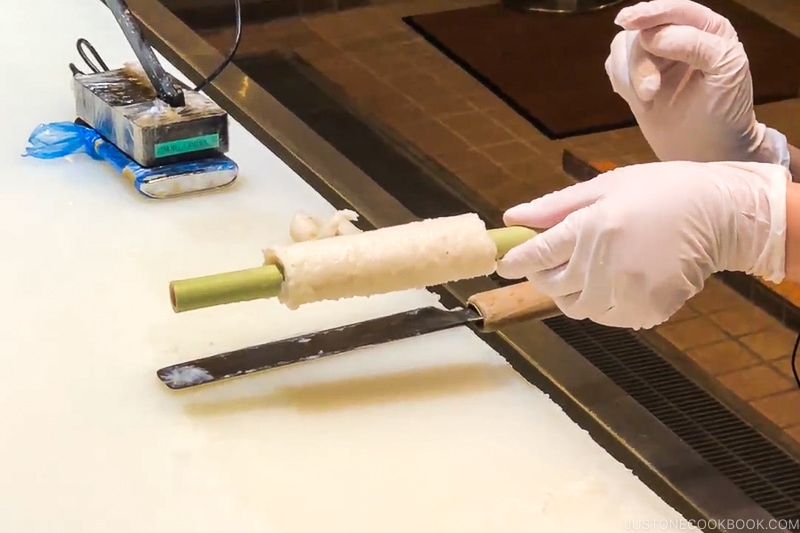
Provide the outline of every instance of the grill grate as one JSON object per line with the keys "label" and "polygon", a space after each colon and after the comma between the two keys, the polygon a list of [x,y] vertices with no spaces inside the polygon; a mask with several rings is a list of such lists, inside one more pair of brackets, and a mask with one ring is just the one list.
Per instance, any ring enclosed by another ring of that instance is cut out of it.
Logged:
{"label": "grill grate", "polygon": [[586,321],[579,322],[560,316],[545,321],[547,326],[656,417],[714,467],[727,477],[755,502],[779,520],[786,520],[794,527],[800,522],[800,464],[691,381],[672,365],[649,348],[630,331],[606,327]]}

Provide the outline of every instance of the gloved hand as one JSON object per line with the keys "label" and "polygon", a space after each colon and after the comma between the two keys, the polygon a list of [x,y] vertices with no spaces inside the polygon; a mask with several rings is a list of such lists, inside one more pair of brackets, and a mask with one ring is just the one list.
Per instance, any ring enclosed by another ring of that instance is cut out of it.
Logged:
{"label": "gloved hand", "polygon": [[780,165],[736,162],[722,163],[665,162],[621,167],[584,182],[509,209],[503,218],[506,224],[545,229],[529,241],[510,250],[498,264],[497,274],[510,279],[527,278],[539,291],[551,297],[565,315],[574,319],[589,319],[600,324],[637,329],[654,327],[671,317],[690,298],[701,290],[707,277],[722,270],[746,272],[779,283],[785,274],[786,194],[790,173]]}
{"label": "gloved hand", "polygon": [[[694,161],[753,161],[789,165],[788,143],[784,135],[757,122],[753,106],[752,80],[746,53],[729,21],[706,7],[688,0],[652,0],[622,9],[614,21],[625,30],[614,38],[605,66],[613,88],[628,104],[650,146],[661,161],[685,160]],[[692,73],[685,86],[679,88],[688,70]]]}

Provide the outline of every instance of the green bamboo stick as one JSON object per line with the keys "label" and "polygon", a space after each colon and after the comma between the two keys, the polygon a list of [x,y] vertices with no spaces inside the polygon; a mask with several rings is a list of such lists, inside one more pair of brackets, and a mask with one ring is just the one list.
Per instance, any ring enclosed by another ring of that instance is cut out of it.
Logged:
{"label": "green bamboo stick", "polygon": [[533,238],[537,233],[533,230],[528,228],[516,226],[493,229],[488,230],[489,237],[494,241],[497,248],[497,252],[496,257],[499,261],[509,250]]}
{"label": "green bamboo stick", "polygon": [[282,273],[276,265],[264,265],[249,269],[175,281],[170,283],[170,299],[173,310],[177,313],[236,302],[241,302],[258,299],[276,297],[280,291],[283,280]]}
{"label": "green bamboo stick", "polygon": [[[274,265],[265,265],[238,271],[215,274],[170,282],[169,288],[170,299],[173,310],[177,313],[231,303],[276,297],[280,292],[283,279],[280,269]],[[508,227],[488,230],[489,235],[497,246],[497,259],[501,258],[512,248],[532,238],[537,232],[523,227]]]}

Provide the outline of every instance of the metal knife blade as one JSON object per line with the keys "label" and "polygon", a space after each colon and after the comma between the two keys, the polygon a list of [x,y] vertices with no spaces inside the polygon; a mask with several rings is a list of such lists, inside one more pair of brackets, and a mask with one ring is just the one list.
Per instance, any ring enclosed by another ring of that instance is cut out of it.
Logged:
{"label": "metal knife blade", "polygon": [[317,359],[372,345],[385,343],[418,336],[472,323],[481,332],[491,332],[513,324],[532,319],[540,320],[561,313],[552,299],[540,293],[528,282],[511,285],[475,294],[468,299],[466,308],[451,310],[427,307],[288,339],[229,352],[163,368],[157,372],[159,379],[172,389],[182,389],[232,378],[286,365]]}
{"label": "metal knife blade", "polygon": [[171,389],[178,390],[225,380],[279,367],[335,355],[365,347],[405,339],[452,328],[483,320],[482,314],[470,307],[462,309],[448,310],[431,307],[426,307],[309,334],[232,351],[166,367],[157,371],[158,378]]}

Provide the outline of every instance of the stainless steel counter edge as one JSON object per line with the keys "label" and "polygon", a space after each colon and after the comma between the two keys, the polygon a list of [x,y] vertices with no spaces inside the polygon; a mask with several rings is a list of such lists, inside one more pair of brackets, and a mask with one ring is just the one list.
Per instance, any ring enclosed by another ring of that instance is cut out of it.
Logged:
{"label": "stainless steel counter edge", "polygon": [[[710,520],[761,519],[768,520],[772,517],[703,459],[660,422],[542,323],[515,325],[484,339],[507,356],[519,373],[552,396],[567,413],[611,453],[630,468],[664,499],[688,518]],[[232,64],[205,90],[237,121],[336,207],[354,209],[374,228],[410,222],[416,218],[407,209]],[[129,6],[141,23],[148,39],[159,52],[195,82],[213,71],[223,58],[218,52],[156,0],[128,0]],[[462,305],[473,293],[499,287],[490,278],[447,284],[444,289]]]}

